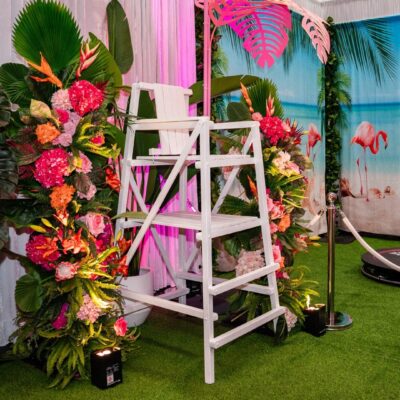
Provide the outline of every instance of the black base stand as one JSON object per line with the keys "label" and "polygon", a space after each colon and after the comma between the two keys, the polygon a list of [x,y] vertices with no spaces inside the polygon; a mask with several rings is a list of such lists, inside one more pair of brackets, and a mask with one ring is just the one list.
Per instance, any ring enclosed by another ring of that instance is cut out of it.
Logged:
{"label": "black base stand", "polygon": [[[364,263],[361,269],[361,271],[365,276],[369,278],[383,283],[400,286],[400,272],[392,269],[388,267],[369,253],[364,253],[361,258]],[[377,252],[390,261],[397,265],[400,265],[400,248],[388,248],[377,250]]]}

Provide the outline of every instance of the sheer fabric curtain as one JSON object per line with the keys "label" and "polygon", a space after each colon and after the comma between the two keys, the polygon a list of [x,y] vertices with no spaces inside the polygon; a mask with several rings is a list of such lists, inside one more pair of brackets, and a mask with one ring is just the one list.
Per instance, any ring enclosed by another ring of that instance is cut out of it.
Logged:
{"label": "sheer fabric curtain", "polygon": [[[126,85],[137,81],[158,82],[190,86],[195,80],[194,10],[194,0],[120,0],[127,14],[130,24],[135,59],[133,67],[124,77]],[[1,261],[0,268],[0,347],[8,343],[8,336],[14,329],[13,321],[15,315],[14,289],[16,280],[23,274],[23,270],[16,261],[6,259]],[[88,32],[92,32],[102,40],[107,42],[106,7],[110,0],[60,0],[68,6],[79,24],[83,37],[87,37]],[[12,26],[21,9],[27,4],[29,0],[2,0],[0,18],[0,64],[7,62],[24,62],[13,52],[11,38]],[[150,251],[154,254],[152,260],[146,260],[147,265],[158,266],[155,276],[155,288],[162,287],[169,283],[169,278],[163,271],[161,259],[151,240],[147,244]],[[11,249],[19,253],[24,253],[27,239],[27,234],[18,235],[11,230]],[[176,251],[176,243],[166,231],[164,242],[168,244],[169,250]],[[196,204],[196,188],[192,185],[191,201]]]}

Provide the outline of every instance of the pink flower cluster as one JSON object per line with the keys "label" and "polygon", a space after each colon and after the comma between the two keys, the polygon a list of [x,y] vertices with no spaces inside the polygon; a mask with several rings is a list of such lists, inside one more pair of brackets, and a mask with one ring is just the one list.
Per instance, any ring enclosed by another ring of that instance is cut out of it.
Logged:
{"label": "pink flower cluster", "polygon": [[54,329],[58,330],[62,329],[67,325],[68,321],[67,317],[66,316],[67,310],[68,312],[69,304],[67,303],[63,303],[59,314],[55,320],[53,321],[52,326]]}
{"label": "pink flower cluster", "polygon": [[288,132],[283,128],[285,128],[281,119],[277,117],[270,116],[266,116],[260,120],[260,129],[264,134],[269,141],[271,145],[277,145],[280,140],[284,140],[288,138]]}
{"label": "pink flower cluster", "polygon": [[239,257],[237,261],[236,270],[236,276],[244,275],[245,274],[265,266],[264,258],[262,255],[262,250],[250,251],[241,250]]}
{"label": "pink flower cluster", "polygon": [[83,152],[79,151],[79,158],[78,163],[79,164],[75,165],[76,169],[77,172],[86,174],[92,171],[92,164],[90,160]]}
{"label": "pink flower cluster", "polygon": [[56,111],[60,121],[63,125],[63,130],[59,136],[51,142],[54,145],[60,145],[64,147],[67,147],[71,145],[76,128],[80,121],[80,118],[78,114],[74,112],[71,112],[60,109],[56,109]]}
{"label": "pink flower cluster", "polygon": [[98,306],[95,305],[90,296],[91,295],[85,294],[83,297],[83,303],[80,308],[77,314],[78,319],[79,319],[83,321],[89,321],[93,324],[98,318],[100,316],[101,310]]}
{"label": "pink flower cluster", "polygon": [[54,186],[61,186],[64,182],[64,177],[69,175],[69,168],[68,153],[64,149],[58,148],[54,148],[56,149],[45,150],[37,160],[36,159],[35,166],[34,177],[42,186],[46,188],[50,188]]}
{"label": "pink flower cluster", "polygon": [[85,80],[80,80],[73,83],[69,90],[69,97],[72,107],[81,117],[90,112],[97,110],[101,105],[104,99],[103,92],[89,82]]}
{"label": "pink flower cluster", "polygon": [[285,312],[285,314],[284,314],[288,330],[289,333],[295,326],[298,320],[295,314],[290,311],[286,307]]}

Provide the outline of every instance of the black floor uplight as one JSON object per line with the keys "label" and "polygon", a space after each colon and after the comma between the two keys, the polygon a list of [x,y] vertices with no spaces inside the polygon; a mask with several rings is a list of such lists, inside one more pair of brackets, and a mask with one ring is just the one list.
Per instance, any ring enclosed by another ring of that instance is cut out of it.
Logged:
{"label": "black floor uplight", "polygon": [[122,374],[121,351],[119,348],[108,348],[101,350],[95,351],[91,353],[91,380],[92,384],[102,389],[112,387],[122,382]]}

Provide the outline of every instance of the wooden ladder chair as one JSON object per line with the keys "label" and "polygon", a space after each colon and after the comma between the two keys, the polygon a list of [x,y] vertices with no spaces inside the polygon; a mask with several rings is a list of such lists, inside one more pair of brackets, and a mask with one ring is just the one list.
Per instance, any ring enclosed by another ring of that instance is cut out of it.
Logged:
{"label": "wooden ladder chair", "polygon": [[[137,115],[141,90],[153,93],[158,119],[138,120],[128,129],[122,163],[121,186],[118,209],[118,214],[126,212],[129,194],[131,190],[144,217],[117,219],[116,232],[136,228],[136,235],[127,254],[127,262],[132,259],[146,233],[150,229],[170,274],[176,285],[176,292],[158,296],[151,296],[129,291],[124,292],[125,299],[164,308],[202,319],[204,332],[204,349],[205,383],[214,383],[214,353],[216,349],[273,320],[275,328],[278,317],[285,313],[285,308],[279,305],[279,299],[275,273],[278,267],[273,258],[268,215],[262,152],[258,122],[253,121],[214,123],[207,117],[188,117],[188,101],[191,91],[180,87],[157,84],[138,83],[133,86],[130,114]],[[212,277],[212,239],[256,227],[261,227],[265,266],[256,270],[228,280]],[[271,310],[253,319],[218,336],[214,336],[214,322],[219,317],[213,310],[213,297],[233,289],[238,289],[270,296]],[[219,210],[242,165],[254,165],[255,170],[259,204],[259,217],[220,214]],[[155,166],[168,164],[172,168],[157,198],[148,211],[132,171],[137,166]],[[210,155],[210,131],[215,130],[246,129],[251,130],[240,155]],[[180,264],[178,272],[173,270],[168,255],[153,225],[177,227],[182,231],[179,237]],[[187,178],[187,166],[194,165],[200,172],[201,212],[194,212],[186,210]],[[149,155],[133,158],[135,131],[159,131],[160,145],[158,149],[151,149]],[[233,165],[233,169],[215,205],[211,209],[211,169]],[[185,304],[185,296],[189,291],[186,287],[186,280],[202,282],[203,310]],[[176,179],[179,179],[180,212],[160,213],[161,206]],[[196,238],[199,244],[190,254],[186,254],[184,229],[197,230]],[[200,248],[202,260],[201,274],[193,274],[189,269]],[[249,283],[266,275],[269,281],[267,286]],[[199,142],[200,154],[195,154],[196,142]],[[179,302],[170,300],[178,298]]]}

